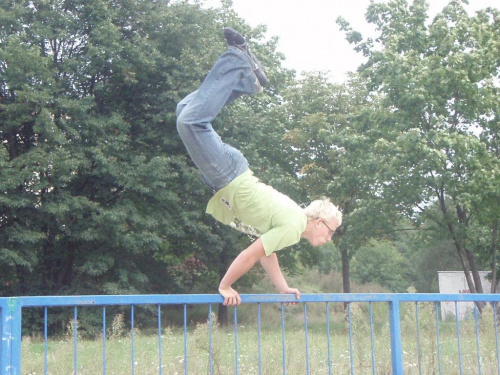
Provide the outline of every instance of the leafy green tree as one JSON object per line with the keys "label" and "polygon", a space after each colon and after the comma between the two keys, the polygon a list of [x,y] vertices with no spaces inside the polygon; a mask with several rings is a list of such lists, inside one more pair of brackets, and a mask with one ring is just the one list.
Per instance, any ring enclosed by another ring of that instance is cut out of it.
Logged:
{"label": "leafy green tree", "polygon": [[[22,1],[3,3],[0,42],[0,122],[2,191],[0,225],[0,261],[5,272],[1,275],[2,294],[117,293],[168,292],[172,285],[168,270],[204,248],[216,248],[219,238],[211,233],[213,224],[203,219],[203,208],[209,193],[199,182],[199,177],[188,160],[175,131],[175,105],[185,93],[194,88],[225,44],[217,30],[217,13],[183,3],[176,4],[130,1],[117,4],[97,0],[84,3],[77,1],[55,2],[35,1],[27,8]],[[217,278],[209,272],[207,277]]]}
{"label": "leafy green tree", "polygon": [[[279,104],[282,88],[294,75],[280,66],[283,56],[276,52],[277,38],[263,42],[265,27],[250,28],[231,10],[231,1],[225,1],[221,8],[208,10],[185,2],[157,2],[92,0],[87,2],[69,1],[35,1],[26,6],[21,0],[2,4],[0,10],[0,137],[0,266],[7,271],[0,274],[0,293],[4,295],[34,294],[215,292],[220,278],[233,258],[250,240],[230,229],[220,226],[204,212],[212,191],[202,183],[177,134],[175,123],[176,103],[197,87],[221,52],[227,48],[221,30],[226,24],[242,31],[266,68],[271,84],[264,95],[239,101],[223,112],[214,125],[225,139],[242,149],[256,171],[265,181],[285,187],[292,177],[282,178],[285,163],[276,161],[275,154],[258,145],[261,141],[278,137],[282,129],[273,125],[266,115]],[[298,261],[294,255],[284,255],[284,266],[292,270]]]}
{"label": "leafy green tree", "polygon": [[[375,144],[385,168],[380,180],[384,197],[397,203],[398,210],[414,220],[417,212],[426,212],[420,218],[434,221],[447,232],[457,251],[471,291],[483,292],[477,268],[477,250],[470,246],[476,241],[473,227],[486,224],[491,230],[499,215],[498,198],[499,164],[498,151],[498,104],[497,87],[499,52],[498,46],[499,12],[495,9],[487,9],[469,17],[460,1],[452,1],[428,25],[426,1],[416,0],[410,6],[406,0],[396,0],[385,3],[372,3],[368,9],[367,20],[377,26],[378,38],[365,40],[343,20],[338,21],[357,50],[362,51],[369,60],[358,69],[369,90],[381,96],[383,105],[390,113],[389,121],[375,123],[381,132],[381,139]],[[495,248],[494,239],[490,237],[490,249]],[[435,206],[438,210],[427,210]],[[468,271],[472,271],[473,281]]]}
{"label": "leafy green tree", "polygon": [[[341,210],[344,216],[343,223],[333,238],[341,256],[344,292],[350,292],[350,261],[358,248],[364,244],[372,237],[390,233],[397,219],[390,203],[381,199],[380,189],[377,185],[377,175],[382,168],[378,163],[376,152],[372,146],[380,136],[379,130],[370,126],[374,118],[384,119],[384,110],[373,109],[378,101],[376,94],[371,97],[354,75],[348,83],[341,85],[331,84],[323,74],[310,74],[287,91],[285,109],[287,125],[286,142],[287,161],[298,177],[298,182],[305,192],[306,201],[323,196],[329,197]],[[317,254],[321,249],[311,249],[307,255]]]}
{"label": "leafy green tree", "polygon": [[413,286],[417,292],[424,293],[434,293],[439,291],[438,278],[438,271],[454,271],[461,268],[461,264],[453,242],[449,238],[447,231],[442,228],[432,220],[423,221],[420,225],[415,226],[406,218],[406,223],[403,229],[407,227],[407,230],[401,230],[395,239],[394,244],[400,253],[412,267],[409,276]]}
{"label": "leafy green tree", "polygon": [[411,273],[411,267],[407,259],[402,256],[393,243],[381,241],[371,241],[366,245],[362,246],[357,250],[352,262],[352,275],[353,279],[363,284],[371,282],[375,282],[387,288],[393,292],[405,292],[410,286],[412,282],[410,275]]}

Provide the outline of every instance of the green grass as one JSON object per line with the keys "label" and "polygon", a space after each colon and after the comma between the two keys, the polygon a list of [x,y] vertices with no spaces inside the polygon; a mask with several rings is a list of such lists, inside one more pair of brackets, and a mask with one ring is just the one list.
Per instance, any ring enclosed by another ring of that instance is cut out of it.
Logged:
{"label": "green grass", "polygon": [[[262,363],[263,373],[273,375],[282,373],[282,343],[280,305],[262,305]],[[258,374],[258,359],[256,306],[244,306],[238,307],[238,367],[240,375]],[[305,340],[303,306],[286,306],[285,350],[287,374],[306,374]],[[310,374],[328,374],[328,354],[325,313],[325,304],[308,304],[308,337]],[[372,374],[371,339],[367,304],[351,304],[353,363],[355,374]],[[349,374],[351,365],[349,332],[343,304],[330,304],[332,374]],[[421,374],[436,374],[439,368],[434,309],[433,304],[419,304],[419,329],[421,341]],[[131,338],[125,327],[118,323],[111,326],[106,343],[106,374],[131,374]],[[387,319],[388,313],[386,304],[373,304],[375,369],[377,374],[391,374],[391,365],[389,330]],[[234,327],[220,327],[213,324],[213,374],[235,374],[235,342]],[[209,363],[209,327],[207,323],[190,324],[188,335],[188,374],[207,374]],[[134,333],[135,357],[135,374],[158,374],[158,338],[155,332],[144,329]],[[168,327],[162,330],[162,362],[164,374],[184,374],[184,338],[182,329],[178,327]],[[409,303],[401,307],[404,374],[419,374],[414,305]],[[73,344],[71,328],[66,336],[48,340],[48,374],[73,374]],[[497,374],[496,347],[492,311],[485,311],[479,323],[480,354],[482,374]],[[455,320],[440,322],[440,360],[443,374],[459,374],[458,345]],[[102,374],[102,358],[103,350],[102,337],[91,340],[80,338],[77,343],[78,361],[78,374]],[[460,339],[463,374],[478,374],[477,352],[474,319],[460,321]],[[43,374],[44,362],[44,343],[40,338],[23,337],[22,374]]]}

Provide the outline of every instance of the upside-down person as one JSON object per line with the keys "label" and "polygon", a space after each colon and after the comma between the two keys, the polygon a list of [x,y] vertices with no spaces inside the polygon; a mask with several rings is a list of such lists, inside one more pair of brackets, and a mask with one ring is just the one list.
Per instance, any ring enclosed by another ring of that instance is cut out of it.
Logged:
{"label": "upside-down person", "polygon": [[331,240],[333,234],[342,221],[342,213],[327,199],[313,201],[306,208],[302,208],[290,198],[258,180],[249,168],[247,160],[240,151],[227,144],[223,143],[211,124],[223,107],[244,94],[252,95],[262,92],[268,80],[257,58],[251,53],[243,36],[230,28],[224,28],[224,34],[229,46],[228,50],[220,56],[199,88],[183,99],[177,106],[177,130],[191,158],[201,173],[203,181],[216,192],[209,202],[206,211],[219,221],[249,234],[256,235],[257,239],[237,256],[228,269],[219,286],[219,292],[224,298],[224,305],[238,305],[242,302],[239,294],[232,288],[232,284],[253,267],[259,260],[272,282],[280,293],[294,294],[298,300],[301,294],[298,289],[289,287],[280,269],[276,252],[299,242],[302,237],[314,246],[320,246]]}

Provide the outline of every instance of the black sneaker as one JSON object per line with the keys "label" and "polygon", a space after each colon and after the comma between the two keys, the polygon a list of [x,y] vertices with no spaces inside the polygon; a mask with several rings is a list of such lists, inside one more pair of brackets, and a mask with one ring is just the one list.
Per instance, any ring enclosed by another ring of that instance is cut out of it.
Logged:
{"label": "black sneaker", "polygon": [[233,29],[225,26],[224,31],[224,35],[227,42],[229,46],[233,46],[238,48],[247,54],[250,58],[254,66],[254,72],[261,86],[265,86],[268,82],[267,76],[265,74],[259,61],[255,56],[248,48],[245,38],[239,33]]}
{"label": "black sneaker", "polygon": [[225,26],[224,31],[224,35],[227,42],[229,46],[234,46],[241,49],[246,52],[247,47],[245,38],[239,33],[233,29]]}

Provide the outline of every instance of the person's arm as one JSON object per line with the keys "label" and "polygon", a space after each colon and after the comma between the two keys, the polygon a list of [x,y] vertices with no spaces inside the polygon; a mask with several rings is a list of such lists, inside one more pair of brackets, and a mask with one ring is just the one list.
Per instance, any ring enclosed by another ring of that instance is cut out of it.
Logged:
{"label": "person's arm", "polygon": [[219,292],[224,298],[223,304],[231,306],[234,305],[238,305],[241,303],[241,299],[239,295],[231,286],[234,282],[251,269],[260,258],[265,257],[265,251],[261,239],[259,238],[237,256],[228,269],[219,286]]}
{"label": "person's arm", "polygon": [[269,257],[262,257],[260,260],[261,264],[275,286],[279,293],[286,294],[295,294],[296,298],[300,300],[300,292],[298,289],[289,287],[281,271],[276,253],[272,253]]}

